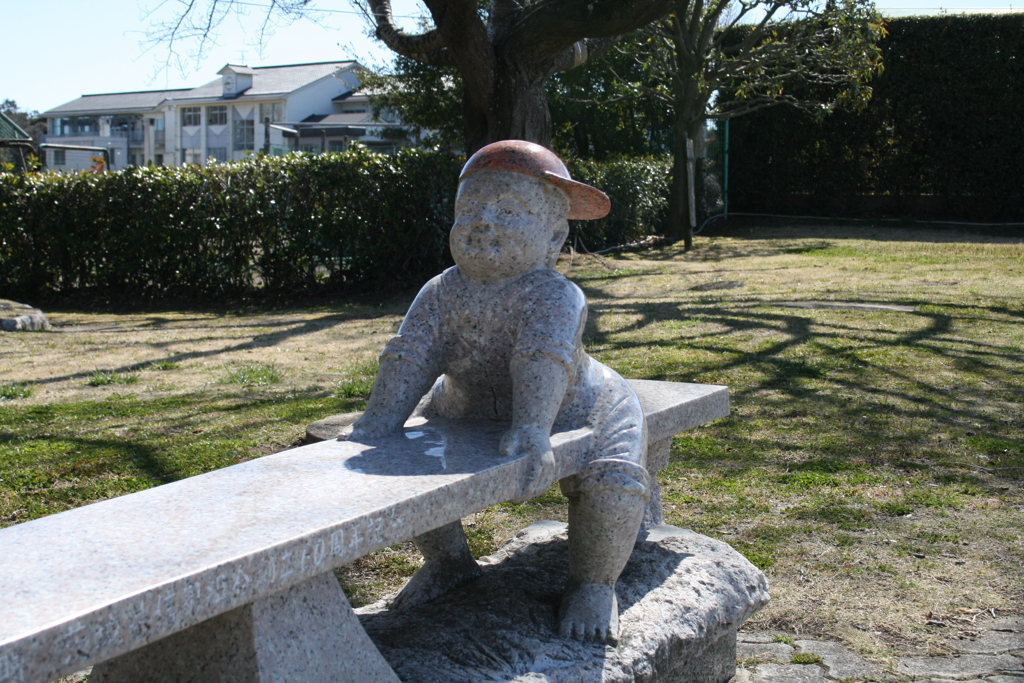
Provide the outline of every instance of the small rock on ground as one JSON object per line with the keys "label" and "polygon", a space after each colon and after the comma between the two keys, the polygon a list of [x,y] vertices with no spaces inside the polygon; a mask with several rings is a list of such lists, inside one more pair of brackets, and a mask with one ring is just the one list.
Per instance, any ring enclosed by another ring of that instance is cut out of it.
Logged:
{"label": "small rock on ground", "polygon": [[8,300],[0,299],[0,331],[47,330],[51,329],[49,321],[41,311],[30,306]]}

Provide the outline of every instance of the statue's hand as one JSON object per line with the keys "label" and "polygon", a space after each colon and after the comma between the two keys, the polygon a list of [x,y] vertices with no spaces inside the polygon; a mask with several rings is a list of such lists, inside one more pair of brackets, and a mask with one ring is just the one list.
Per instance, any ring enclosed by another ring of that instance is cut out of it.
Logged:
{"label": "statue's hand", "polygon": [[550,442],[550,436],[544,429],[535,425],[524,425],[511,429],[503,435],[499,447],[499,453],[504,457],[516,457],[526,455],[527,464],[523,478],[520,482],[519,488],[520,494],[516,497],[515,502],[523,502],[544,493],[550,486],[556,475],[556,465]]}
{"label": "statue's hand", "polygon": [[337,438],[340,441],[354,441],[359,442],[385,436],[394,431],[387,426],[384,422],[368,418],[365,415],[351,425],[342,428]]}

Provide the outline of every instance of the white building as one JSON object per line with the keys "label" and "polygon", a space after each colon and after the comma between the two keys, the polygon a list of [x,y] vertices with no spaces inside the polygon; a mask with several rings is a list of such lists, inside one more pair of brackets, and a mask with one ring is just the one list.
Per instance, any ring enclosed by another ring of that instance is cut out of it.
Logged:
{"label": "white building", "polygon": [[374,118],[366,97],[357,91],[362,66],[353,60],[253,68],[229,63],[218,72],[220,77],[198,88],[86,95],[46,112],[50,131],[44,142],[55,145],[67,145],[68,149],[46,148],[46,166],[53,170],[77,170],[90,168],[92,152],[79,151],[73,147],[101,147],[109,150],[112,168],[148,164],[160,165],[205,164],[209,160],[222,161],[237,160],[259,151],[277,155],[297,150],[314,153],[344,150],[353,140],[389,152],[400,146],[389,133],[400,123]]}

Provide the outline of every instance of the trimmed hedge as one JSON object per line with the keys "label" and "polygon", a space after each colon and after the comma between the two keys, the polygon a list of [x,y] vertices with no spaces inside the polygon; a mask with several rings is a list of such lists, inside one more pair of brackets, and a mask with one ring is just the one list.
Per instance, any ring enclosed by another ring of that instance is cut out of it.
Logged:
{"label": "trimmed hedge", "polygon": [[[461,157],[436,151],[406,150],[396,155],[376,154],[358,147],[341,154],[256,156],[241,162],[207,166],[133,168],[108,174],[0,174],[0,296],[33,299],[78,292],[141,301],[193,298],[245,296],[257,292],[285,293],[367,287],[392,288],[418,285],[452,263],[447,242]],[[591,249],[650,233],[658,227],[662,162],[642,160],[602,164],[582,163],[576,171],[611,193],[615,212],[595,225],[576,226]]]}
{"label": "trimmed hedge", "polygon": [[635,158],[623,158],[605,162],[574,160],[568,164],[571,176],[576,180],[598,187],[612,199],[611,211],[605,218],[588,221],[570,221],[570,235],[567,243],[575,246],[576,237],[589,251],[631,243],[649,235],[663,233],[667,225],[668,200],[671,180],[671,160],[647,157]]}
{"label": "trimmed hedge", "polygon": [[1024,221],[1024,169],[1019,160],[1024,157],[1024,14],[894,18],[886,23],[888,35],[882,42],[885,71],[871,83],[875,94],[865,111],[857,113],[838,111],[822,119],[782,106],[756,112],[731,122],[731,209],[740,212],[812,212],[822,215],[874,216],[887,215],[989,221]]}

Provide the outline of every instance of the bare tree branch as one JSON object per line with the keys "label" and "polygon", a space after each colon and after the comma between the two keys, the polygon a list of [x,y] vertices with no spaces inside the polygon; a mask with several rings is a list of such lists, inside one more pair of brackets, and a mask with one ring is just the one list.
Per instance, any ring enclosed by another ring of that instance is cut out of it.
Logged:
{"label": "bare tree branch", "polygon": [[390,0],[368,0],[376,25],[376,36],[387,45],[390,49],[399,54],[410,57],[438,51],[445,47],[445,42],[440,32],[436,27],[422,34],[409,34],[397,27],[394,21]]}
{"label": "bare tree branch", "polygon": [[630,2],[619,0],[539,0],[523,10],[513,27],[503,48],[506,52],[530,56],[531,60],[538,62],[546,62],[557,58],[561,52],[574,43],[585,38],[606,38],[624,34],[646,25],[666,14],[670,9],[672,0],[634,0]]}
{"label": "bare tree branch", "polygon": [[598,58],[607,52],[614,46],[621,36],[617,35],[604,38],[586,39],[578,41],[561,52],[555,61],[550,73],[563,72],[581,65],[586,62]]}

